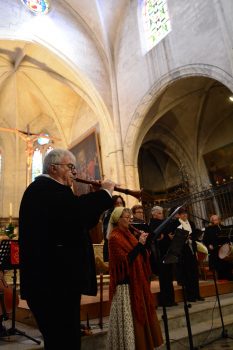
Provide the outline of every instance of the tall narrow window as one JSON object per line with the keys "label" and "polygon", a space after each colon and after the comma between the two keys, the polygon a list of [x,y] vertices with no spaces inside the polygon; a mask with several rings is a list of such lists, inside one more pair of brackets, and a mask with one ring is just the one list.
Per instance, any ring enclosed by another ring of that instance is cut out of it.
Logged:
{"label": "tall narrow window", "polygon": [[166,36],[171,30],[171,26],[169,17],[167,4],[167,0],[141,0],[141,5],[143,25],[146,41],[146,48],[148,52],[152,48]]}
{"label": "tall narrow window", "polygon": [[1,181],[2,173],[2,152],[0,149],[0,179]]}
{"label": "tall narrow window", "polygon": [[46,156],[52,149],[53,151],[53,147],[49,146],[46,151],[45,154]]}
{"label": "tall narrow window", "polygon": [[34,181],[35,177],[36,177],[42,174],[43,166],[43,162],[44,158],[53,148],[52,146],[44,144],[45,143],[39,140],[41,139],[38,139],[35,145],[35,146],[32,158],[32,159],[31,180]]}
{"label": "tall narrow window", "polygon": [[34,181],[35,177],[36,177],[42,173],[42,155],[41,151],[37,148],[36,148],[33,154],[32,161],[32,181]]}

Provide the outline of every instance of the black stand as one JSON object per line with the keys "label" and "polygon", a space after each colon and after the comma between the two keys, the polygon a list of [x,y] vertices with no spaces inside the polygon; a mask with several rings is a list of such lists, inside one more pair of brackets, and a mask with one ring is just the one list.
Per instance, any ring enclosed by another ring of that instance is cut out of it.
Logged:
{"label": "black stand", "polygon": [[225,327],[223,319],[221,304],[219,295],[217,283],[216,276],[216,272],[217,271],[213,270],[213,277],[215,288],[216,296],[218,304],[219,312],[221,321],[222,331],[220,336],[219,337],[199,346],[199,348],[203,348],[208,345],[218,340],[223,339],[230,338],[228,339],[233,339],[233,338],[228,335],[228,332],[226,328]]}
{"label": "black stand", "polygon": [[14,240],[2,240],[0,246],[0,266],[2,270],[13,270],[13,281],[12,308],[12,323],[11,328],[7,330],[7,335],[5,336],[18,335],[24,336],[27,338],[38,344],[42,343],[38,340],[28,335],[24,332],[19,330],[15,327],[16,307],[16,294],[17,274],[17,270],[19,267],[19,260],[18,256],[19,250],[18,245],[18,241]]}
{"label": "black stand", "polygon": [[193,340],[190,320],[189,313],[189,309],[191,305],[187,303],[187,296],[186,289],[184,284],[183,277],[184,273],[183,268],[184,260],[183,262],[184,251],[183,253],[185,243],[188,237],[189,233],[188,231],[181,229],[176,229],[174,237],[166,255],[163,262],[166,264],[177,263],[179,262],[181,269],[181,274],[182,278],[181,281],[183,297],[184,305],[184,309],[186,320],[188,334],[190,350],[196,350],[197,348],[193,346]]}
{"label": "black stand", "polygon": [[189,341],[190,350],[194,350],[198,348],[196,347],[194,347],[193,342],[192,332],[191,328],[191,324],[189,314],[189,308],[191,308],[191,304],[188,304],[187,300],[187,296],[186,289],[183,278],[184,278],[184,273],[183,268],[184,262],[183,257],[183,253],[181,254],[180,263],[181,278],[182,292],[183,293],[184,309],[185,315],[187,328]]}
{"label": "black stand", "polygon": [[[169,333],[168,320],[166,308],[163,295],[160,293],[160,295],[162,306],[163,313],[162,317],[164,325],[165,336],[166,342],[166,346],[167,350],[169,350],[171,349],[170,344],[170,338]],[[160,280],[161,268],[160,264],[162,264],[162,262],[160,252],[158,247],[156,245],[156,254],[158,258],[159,263],[158,266],[158,274]],[[159,291],[161,292],[161,290]]]}
{"label": "black stand", "polygon": [[[175,215],[182,206],[178,206],[172,213],[172,214],[165,219],[152,233],[151,238],[152,240],[156,240],[159,236],[161,233],[167,226],[171,221]],[[166,344],[167,350],[170,350],[170,339],[169,334],[168,321],[166,309],[165,304],[162,299],[163,316],[162,316],[164,324],[165,336],[166,340]],[[159,259],[159,263],[161,261],[161,263],[173,263],[174,258],[170,259],[173,261],[169,262],[162,261],[160,259],[160,254],[158,254]],[[172,251],[172,253],[171,252],[173,258],[174,256]],[[182,205],[185,205],[186,201],[185,203]],[[177,260],[175,259],[176,261],[174,262],[177,262]],[[175,253],[177,253],[176,250]],[[171,246],[172,248],[172,243]]]}

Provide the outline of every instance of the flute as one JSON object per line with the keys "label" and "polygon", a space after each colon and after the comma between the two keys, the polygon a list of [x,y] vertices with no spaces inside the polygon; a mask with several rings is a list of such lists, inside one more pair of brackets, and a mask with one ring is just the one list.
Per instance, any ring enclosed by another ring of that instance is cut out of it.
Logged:
{"label": "flute", "polygon": [[134,226],[131,224],[129,224],[129,227],[132,228],[133,231],[136,232],[135,236],[137,237],[141,237],[140,236],[142,233],[142,231],[138,229]]}
{"label": "flute", "polygon": [[[130,195],[136,198],[140,201],[141,201],[142,193],[143,190],[138,191],[134,190],[132,190],[115,186],[114,189],[115,191],[123,193],[127,195]],[[78,182],[86,184],[90,184],[97,187],[101,187],[101,182],[97,180],[89,180],[76,177],[74,180]]]}

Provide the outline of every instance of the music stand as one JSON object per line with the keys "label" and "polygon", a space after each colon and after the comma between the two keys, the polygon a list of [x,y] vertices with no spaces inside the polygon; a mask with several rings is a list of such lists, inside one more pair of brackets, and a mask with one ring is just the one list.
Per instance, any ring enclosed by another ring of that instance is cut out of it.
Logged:
{"label": "music stand", "polygon": [[24,336],[38,344],[42,342],[28,335],[24,332],[19,330],[15,327],[16,307],[16,292],[17,274],[17,270],[19,267],[19,248],[18,241],[16,240],[2,240],[0,243],[0,268],[3,270],[13,270],[13,285],[12,290],[13,288],[12,301],[12,323],[11,328],[7,330],[7,332],[6,336],[17,335],[19,335]]}
{"label": "music stand", "polygon": [[187,297],[186,290],[183,279],[183,263],[184,265],[183,256],[183,252],[185,244],[186,241],[189,235],[189,231],[183,229],[177,228],[175,232],[174,238],[173,238],[170,246],[163,260],[163,263],[167,264],[176,263],[180,262],[181,271],[182,269],[181,274],[182,278],[181,281],[183,296],[184,304],[184,308],[186,320],[188,335],[189,340],[190,350],[194,350],[198,348],[193,346],[193,340],[190,320],[189,313],[189,309],[190,305],[187,302]]}

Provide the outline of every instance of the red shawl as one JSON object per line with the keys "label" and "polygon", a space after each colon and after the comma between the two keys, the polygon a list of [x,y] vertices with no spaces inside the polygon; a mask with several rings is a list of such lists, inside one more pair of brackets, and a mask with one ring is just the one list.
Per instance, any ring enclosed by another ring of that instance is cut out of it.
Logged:
{"label": "red shawl", "polygon": [[123,232],[118,227],[111,232],[109,240],[109,261],[110,283],[109,290],[110,302],[116,290],[117,284],[129,276],[130,295],[133,312],[140,323],[144,324],[146,319],[146,311],[151,321],[153,318],[155,307],[153,297],[150,288],[150,283],[149,278],[151,274],[149,259],[149,254],[147,253],[146,259],[139,253],[131,265],[129,263],[128,254],[138,243],[138,241],[129,230]]}

